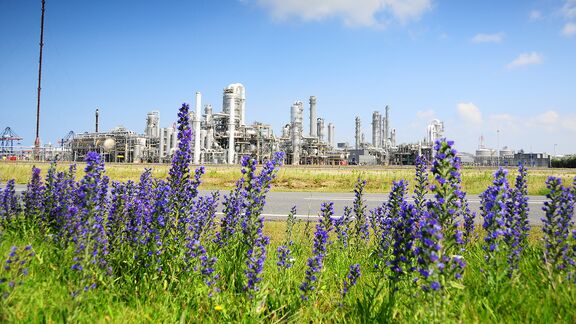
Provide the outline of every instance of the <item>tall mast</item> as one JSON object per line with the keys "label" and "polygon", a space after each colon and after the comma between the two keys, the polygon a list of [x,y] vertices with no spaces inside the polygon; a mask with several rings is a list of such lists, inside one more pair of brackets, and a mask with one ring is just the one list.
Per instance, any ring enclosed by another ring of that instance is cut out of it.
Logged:
{"label": "tall mast", "polygon": [[41,26],[40,43],[39,61],[38,76],[37,103],[36,126],[35,152],[35,158],[38,159],[40,158],[39,154],[40,144],[39,132],[40,122],[40,109],[41,87],[42,60],[43,41],[44,23],[45,4],[45,0],[42,0]]}

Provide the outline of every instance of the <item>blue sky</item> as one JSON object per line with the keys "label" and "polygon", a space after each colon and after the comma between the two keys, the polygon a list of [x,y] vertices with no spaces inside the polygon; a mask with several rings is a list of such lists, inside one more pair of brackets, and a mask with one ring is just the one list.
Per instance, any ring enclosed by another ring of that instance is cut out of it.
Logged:
{"label": "blue sky", "polygon": [[[108,130],[120,124],[142,133],[147,111],[159,110],[163,127],[171,125],[182,102],[193,102],[196,90],[202,92],[204,104],[212,104],[215,111],[221,111],[222,89],[231,83],[243,83],[247,89],[246,120],[270,123],[278,135],[289,120],[291,103],[315,95],[318,99],[318,115],[335,124],[337,141],[354,142],[354,116],[360,116],[367,141],[371,140],[371,113],[390,105],[392,126],[397,129],[398,142],[416,142],[425,136],[425,127],[434,117],[444,121],[447,137],[454,139],[459,150],[473,152],[483,135],[487,146],[508,146],[514,149],[566,153],[576,153],[576,0],[472,1],[412,0],[307,0],[85,1],[47,0],[46,9],[42,96],[41,137],[43,143],[55,142],[72,130],[76,132],[93,131],[95,107],[100,109],[101,130]],[[0,0],[0,128],[10,127],[24,139],[24,146],[34,142],[40,9],[40,0]]]}

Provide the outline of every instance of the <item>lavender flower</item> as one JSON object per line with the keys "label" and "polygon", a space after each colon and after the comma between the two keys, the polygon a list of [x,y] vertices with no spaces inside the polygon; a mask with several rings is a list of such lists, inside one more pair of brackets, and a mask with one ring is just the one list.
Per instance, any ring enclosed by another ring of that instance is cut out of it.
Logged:
{"label": "lavender flower", "polygon": [[349,267],[349,271],[347,275],[346,279],[343,280],[343,287],[341,291],[342,298],[345,298],[350,288],[356,285],[358,279],[361,275],[360,266],[360,264],[354,264]]}
{"label": "lavender flower", "polygon": [[428,184],[427,162],[425,156],[417,155],[415,162],[416,169],[415,176],[415,186],[414,193],[413,197],[416,210],[420,213],[425,210],[426,202],[425,196],[428,191]]}
{"label": "lavender flower", "polygon": [[415,225],[416,221],[419,217],[417,212],[414,206],[408,204],[405,200],[405,194],[407,190],[408,183],[403,180],[393,182],[393,185],[389,200],[389,208],[390,212],[389,217],[390,221],[392,250],[391,260],[389,262],[389,266],[392,272],[391,276],[394,280],[398,280],[401,276],[413,270],[413,249]]}
{"label": "lavender flower", "polygon": [[545,245],[544,262],[551,267],[552,271],[559,272],[564,271],[569,263],[568,256],[569,246],[568,239],[570,228],[574,223],[571,219],[574,212],[574,197],[570,189],[562,186],[562,179],[555,177],[549,177],[546,183],[547,187],[550,191],[547,195],[548,201],[545,202],[543,209],[546,216],[541,220],[544,224],[543,228]]}
{"label": "lavender flower", "polygon": [[307,262],[307,269],[305,273],[306,275],[304,281],[300,286],[302,300],[308,300],[311,292],[315,290],[315,284],[318,279],[317,274],[323,269],[323,261],[326,255],[329,233],[331,229],[331,217],[334,215],[333,202],[323,203],[322,202],[319,222],[316,226],[313,251],[313,257],[309,258]]}
{"label": "lavender flower", "polygon": [[30,180],[24,193],[24,208],[26,217],[33,222],[39,221],[40,217],[42,217],[44,209],[43,203],[44,187],[42,186],[40,174],[41,170],[33,166],[32,171],[32,176]]}
{"label": "lavender flower", "polygon": [[0,190],[0,228],[7,228],[12,222],[20,211],[20,206],[15,190],[15,181],[12,179],[7,182],[4,190]]}
{"label": "lavender flower", "polygon": [[[35,254],[35,253],[30,245],[23,247],[12,246],[5,262],[1,265],[0,272],[0,298],[6,299],[18,285],[22,285],[25,277],[28,275],[28,268]],[[3,287],[5,283],[7,287]]]}
{"label": "lavender flower", "polygon": [[365,201],[363,198],[363,192],[367,181],[358,178],[354,190],[355,197],[353,207],[355,218],[355,230],[354,235],[356,242],[358,246],[363,243],[360,242],[369,240],[369,226],[368,222],[366,218],[366,206]]}
{"label": "lavender flower", "polygon": [[506,178],[507,174],[506,170],[499,168],[494,175],[493,185],[487,188],[481,195],[481,209],[484,220],[483,227],[486,231],[486,235],[484,239],[485,243],[483,247],[487,254],[485,257],[488,262],[497,263],[497,255],[506,252],[505,239],[509,234],[509,228],[507,225],[512,214],[507,202],[510,198],[509,186]]}
{"label": "lavender flower", "polygon": [[459,227],[458,217],[463,217],[463,202],[465,199],[465,195],[461,189],[460,159],[457,155],[457,151],[452,148],[454,142],[443,139],[436,141],[434,148],[435,152],[433,164],[431,171],[434,176],[434,183],[430,187],[435,199],[427,203],[429,215],[429,219],[432,219],[440,225],[442,232],[442,237],[441,248],[439,255],[442,266],[446,266],[446,271],[441,272],[444,278],[452,276],[458,280],[461,276],[465,263],[460,254],[463,249],[464,242],[464,236]]}
{"label": "lavender flower", "polygon": [[352,220],[351,216],[352,210],[349,206],[345,206],[343,215],[333,221],[338,240],[345,249],[348,246],[350,227]]}
{"label": "lavender flower", "polygon": [[286,237],[283,245],[279,246],[277,249],[277,256],[278,258],[277,265],[280,270],[291,268],[294,262],[294,259],[291,254],[292,252],[290,248],[293,244],[292,237],[293,228],[296,222],[296,206],[293,206],[287,217],[286,226]]}
{"label": "lavender flower", "polygon": [[244,288],[245,291],[254,292],[259,290],[258,284],[261,280],[261,274],[266,256],[267,245],[269,244],[269,238],[263,235],[263,223],[264,219],[261,215],[265,202],[265,197],[270,188],[271,183],[276,176],[279,167],[282,163],[284,156],[284,152],[277,152],[272,159],[266,162],[262,168],[260,174],[256,175],[256,160],[248,157],[242,159],[243,172],[245,180],[244,182],[243,203],[244,216],[241,223],[244,243],[247,249],[245,264],[246,268],[244,272],[246,276],[247,282]]}
{"label": "lavender flower", "polygon": [[418,230],[416,233],[416,246],[414,250],[414,254],[417,259],[417,270],[420,276],[423,290],[427,291],[431,290],[437,290],[441,287],[439,282],[446,267],[444,262],[446,258],[441,258],[443,237],[441,226],[433,214],[425,212],[419,221]]}
{"label": "lavender flower", "polygon": [[521,164],[518,165],[518,176],[516,177],[515,186],[511,191],[511,199],[510,203],[511,213],[511,218],[509,221],[509,228],[510,234],[507,239],[507,243],[510,249],[509,258],[510,269],[513,270],[517,269],[520,259],[521,254],[528,244],[527,240],[530,228],[528,217],[529,209],[528,205],[527,174],[527,169]]}
{"label": "lavender flower", "polygon": [[80,271],[85,268],[85,272],[79,274],[80,282],[84,286],[83,290],[86,291],[96,287],[96,282],[102,274],[111,274],[112,269],[108,265],[107,257],[109,253],[109,243],[106,228],[107,193],[109,178],[103,175],[104,171],[104,165],[99,154],[95,152],[88,152],[86,159],[85,175],[76,191],[76,202],[77,208],[69,208],[70,216],[75,218],[73,241],[75,244],[75,263],[71,268]]}

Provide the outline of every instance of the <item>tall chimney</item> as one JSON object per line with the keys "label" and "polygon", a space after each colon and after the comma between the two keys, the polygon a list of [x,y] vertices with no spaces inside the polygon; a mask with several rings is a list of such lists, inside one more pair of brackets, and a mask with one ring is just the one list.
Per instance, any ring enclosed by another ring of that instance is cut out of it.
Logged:
{"label": "tall chimney", "polygon": [[201,92],[196,92],[195,110],[194,129],[194,147],[193,164],[200,164],[200,136],[201,102]]}
{"label": "tall chimney", "polygon": [[381,126],[380,128],[381,122],[380,112],[376,111],[373,112],[372,123],[372,146],[377,148],[382,146],[381,145],[381,141],[382,143],[381,136]]}
{"label": "tall chimney", "polygon": [[389,112],[389,108],[388,104],[385,108],[385,113],[384,130],[384,139],[383,139],[385,144],[383,145],[387,148],[388,146],[388,141],[390,137],[389,130],[390,125]]}
{"label": "tall chimney", "polygon": [[355,148],[357,151],[360,147],[361,143],[361,121],[359,116],[356,116],[355,121]]}
{"label": "tall chimney", "polygon": [[311,96],[309,100],[310,106],[310,137],[312,137],[316,138],[317,136],[317,127],[316,106],[316,98],[315,96]]}
{"label": "tall chimney", "polygon": [[235,100],[236,100],[235,96],[230,96],[230,101],[229,118],[228,129],[229,133],[228,152],[228,164],[235,164],[235,137],[234,139],[235,131],[235,125],[236,125],[235,121],[236,117],[235,116]]}
{"label": "tall chimney", "polygon": [[333,123],[329,123],[328,126],[328,144],[330,147],[334,147],[335,135],[335,128]]}
{"label": "tall chimney", "polygon": [[99,109],[97,108],[95,112],[95,132],[98,133],[99,131]]}

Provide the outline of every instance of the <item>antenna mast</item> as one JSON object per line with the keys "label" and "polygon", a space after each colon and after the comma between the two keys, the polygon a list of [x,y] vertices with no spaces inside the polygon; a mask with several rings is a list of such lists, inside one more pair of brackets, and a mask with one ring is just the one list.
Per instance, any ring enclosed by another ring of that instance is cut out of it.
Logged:
{"label": "antenna mast", "polygon": [[37,103],[36,126],[36,137],[34,145],[35,149],[34,148],[35,154],[35,159],[40,159],[39,148],[40,150],[39,126],[40,128],[40,108],[41,84],[42,62],[43,39],[44,25],[45,1],[46,0],[42,0],[41,26],[40,43],[39,61],[38,76]]}

